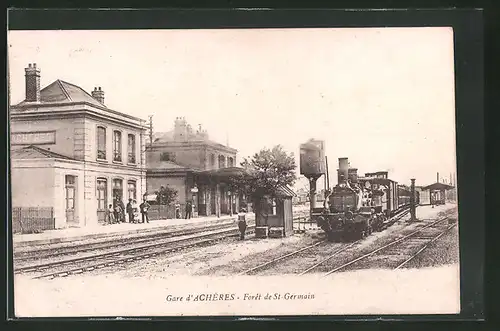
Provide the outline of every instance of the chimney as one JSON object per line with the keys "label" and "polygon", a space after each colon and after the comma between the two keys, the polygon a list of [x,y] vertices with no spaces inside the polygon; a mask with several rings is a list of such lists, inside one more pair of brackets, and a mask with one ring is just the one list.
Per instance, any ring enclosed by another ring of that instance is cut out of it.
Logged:
{"label": "chimney", "polygon": [[40,102],[40,69],[36,67],[36,63],[30,64],[25,69],[25,74],[26,94],[26,98],[25,98],[27,102]]}
{"label": "chimney", "polygon": [[437,172],[437,183],[439,183],[439,172]]}
{"label": "chimney", "polygon": [[358,175],[357,173],[358,169],[356,168],[349,168],[348,171],[348,178],[351,182],[356,183],[358,182]]}
{"label": "chimney", "polygon": [[349,167],[348,158],[339,158],[338,180],[338,183],[344,183],[347,181],[348,177],[348,171]]}
{"label": "chimney", "polygon": [[102,104],[104,105],[104,91],[102,91],[101,87],[95,87],[93,92],[92,90],[92,97],[98,101]]}

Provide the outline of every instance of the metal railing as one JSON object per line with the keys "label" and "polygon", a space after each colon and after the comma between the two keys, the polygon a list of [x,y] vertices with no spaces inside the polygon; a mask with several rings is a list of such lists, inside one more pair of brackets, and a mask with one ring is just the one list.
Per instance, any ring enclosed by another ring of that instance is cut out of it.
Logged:
{"label": "metal railing", "polygon": [[55,229],[55,224],[54,211],[52,207],[12,207],[12,229],[13,233],[30,233],[37,232],[45,230],[51,230]]}

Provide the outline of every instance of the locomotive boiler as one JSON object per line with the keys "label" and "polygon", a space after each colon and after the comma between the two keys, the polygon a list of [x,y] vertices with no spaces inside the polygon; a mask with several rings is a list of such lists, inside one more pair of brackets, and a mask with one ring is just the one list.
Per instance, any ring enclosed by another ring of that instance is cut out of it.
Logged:
{"label": "locomotive boiler", "polygon": [[335,238],[356,237],[361,238],[381,229],[386,221],[400,209],[398,183],[388,178],[388,172],[367,173],[364,177],[358,177],[357,168],[351,168],[347,158],[339,158],[338,184],[327,192],[323,208],[313,208],[311,215],[318,225],[331,239]]}

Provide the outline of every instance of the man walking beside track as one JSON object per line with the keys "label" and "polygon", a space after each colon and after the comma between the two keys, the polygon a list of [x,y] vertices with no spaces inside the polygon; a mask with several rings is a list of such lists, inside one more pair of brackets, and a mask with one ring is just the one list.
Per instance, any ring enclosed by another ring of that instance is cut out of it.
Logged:
{"label": "man walking beside track", "polygon": [[145,198],[144,200],[140,205],[140,210],[142,214],[142,223],[146,222],[149,223],[148,210],[151,207]]}
{"label": "man walking beside track", "polygon": [[240,240],[244,240],[245,238],[245,233],[247,228],[246,217],[246,210],[245,208],[241,208],[239,213],[238,214],[238,226],[240,233]]}

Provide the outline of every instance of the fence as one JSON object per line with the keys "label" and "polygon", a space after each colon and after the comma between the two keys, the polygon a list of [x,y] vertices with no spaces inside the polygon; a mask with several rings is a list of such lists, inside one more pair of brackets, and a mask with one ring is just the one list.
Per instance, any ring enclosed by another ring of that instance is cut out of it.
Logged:
{"label": "fence", "polygon": [[[150,220],[175,219],[175,205],[151,205],[150,209],[148,211],[148,215]],[[180,204],[180,212],[181,218],[185,218],[185,204]]]}
{"label": "fence", "polygon": [[293,220],[293,227],[295,232],[304,232],[307,230],[314,230],[318,229],[318,227],[316,221],[311,219],[308,215],[301,215],[299,216],[295,216]]}
{"label": "fence", "polygon": [[55,229],[55,221],[53,209],[52,207],[12,207],[12,227],[13,233],[29,233],[46,230],[51,230]]}

